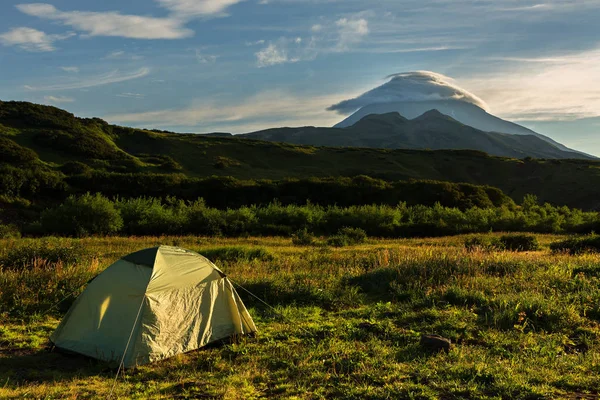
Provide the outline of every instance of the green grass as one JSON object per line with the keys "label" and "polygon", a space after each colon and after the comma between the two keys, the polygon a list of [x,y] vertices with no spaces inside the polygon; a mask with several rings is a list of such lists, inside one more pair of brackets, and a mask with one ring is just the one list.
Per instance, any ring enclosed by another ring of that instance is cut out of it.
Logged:
{"label": "green grass", "polygon": [[[124,254],[161,243],[201,250],[212,257],[231,279],[270,303],[276,311],[261,304],[242,290],[238,290],[260,330],[257,334],[127,371],[114,390],[118,398],[298,398],[519,399],[594,398],[600,386],[600,282],[598,270],[600,255],[552,254],[547,245],[563,237],[538,234],[541,250],[525,253],[465,250],[465,236],[429,239],[375,240],[343,248],[294,245],[288,238],[224,238],[168,237],[57,239],[61,248],[83,248],[87,257],[70,264],[54,263],[51,269],[39,267],[39,259],[28,268],[0,271],[0,398],[105,398],[111,390],[115,371],[102,363],[85,358],[49,351],[47,339],[72,299],[48,312],[48,308]],[[454,347],[447,353],[432,353],[419,347],[420,334],[436,333],[451,339]],[[0,258],[22,246],[43,246],[39,239],[8,239],[0,241]]]}

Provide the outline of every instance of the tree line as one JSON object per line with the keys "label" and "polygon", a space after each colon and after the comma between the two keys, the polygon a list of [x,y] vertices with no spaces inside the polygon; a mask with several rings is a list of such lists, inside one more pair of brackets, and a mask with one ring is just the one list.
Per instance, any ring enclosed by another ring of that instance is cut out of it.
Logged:
{"label": "tree line", "polygon": [[[189,177],[183,174],[133,173],[110,172],[94,170],[81,162],[67,162],[59,171],[41,167],[20,168],[16,166],[0,166],[0,223],[21,223],[18,218],[25,218],[28,223],[36,213],[65,201],[69,195],[82,195],[86,193],[99,193],[109,198],[132,199],[142,197],[166,200],[168,196],[190,202],[202,198],[207,206],[220,209],[237,208],[245,206],[266,206],[275,201],[283,205],[303,205],[308,202],[325,207],[334,205],[346,207],[370,204],[394,206],[404,201],[408,206],[419,205],[432,206],[437,203],[449,207],[465,210],[473,207],[484,208],[507,206],[514,207],[514,201],[497,188],[472,184],[419,180],[397,181],[387,181],[366,176],[269,180],[243,180],[230,177],[215,176],[206,178]],[[8,214],[20,216],[17,218],[8,218]]]}
{"label": "tree line", "polygon": [[463,209],[435,204],[431,206],[421,205],[412,205],[402,202],[394,206],[384,205],[323,206],[309,203],[303,205],[285,204],[275,202],[260,206],[256,205],[222,209],[209,206],[203,199],[191,201],[169,197],[165,199],[144,197],[124,199],[111,199],[100,194],[87,194],[81,196],[71,195],[63,202],[42,212],[36,221],[23,227],[23,233],[30,235],[52,235],[75,236],[98,235],[202,235],[243,236],[254,235],[263,236],[278,235],[289,236],[301,231],[322,235],[333,235],[346,227],[363,229],[369,236],[386,237],[436,236],[497,231],[554,233],[587,233],[600,229],[600,215],[596,212],[584,212],[580,210],[538,203],[535,196],[527,195],[520,206],[474,207]]}

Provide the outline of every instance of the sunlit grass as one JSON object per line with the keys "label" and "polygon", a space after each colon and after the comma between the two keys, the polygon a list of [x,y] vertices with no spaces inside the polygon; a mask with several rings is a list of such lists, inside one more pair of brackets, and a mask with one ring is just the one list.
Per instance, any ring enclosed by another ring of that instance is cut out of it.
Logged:
{"label": "sunlit grass", "polygon": [[[167,237],[54,239],[53,245],[73,246],[84,249],[79,261],[73,264],[57,263],[49,266],[40,260],[28,268],[0,271],[0,398],[104,398],[110,393],[115,371],[96,361],[49,351],[47,338],[70,302],[48,311],[49,307],[125,254],[159,244],[175,245],[195,250],[208,249],[215,257],[215,262],[234,281],[269,303],[275,310],[261,304],[242,290],[238,290],[259,328],[259,334],[127,371],[114,389],[119,398],[223,398],[227,399],[276,398],[415,398],[529,399],[570,398],[600,392],[600,255],[577,255],[553,254],[547,246],[559,236],[538,235],[542,250],[530,252],[467,251],[464,247],[465,236],[432,239],[368,240],[365,244],[340,248],[321,246],[294,246],[290,238],[225,238]],[[454,347],[447,353],[430,353],[419,346],[420,334],[437,333],[453,340]],[[0,258],[18,246],[43,244],[41,239],[0,240]]]}

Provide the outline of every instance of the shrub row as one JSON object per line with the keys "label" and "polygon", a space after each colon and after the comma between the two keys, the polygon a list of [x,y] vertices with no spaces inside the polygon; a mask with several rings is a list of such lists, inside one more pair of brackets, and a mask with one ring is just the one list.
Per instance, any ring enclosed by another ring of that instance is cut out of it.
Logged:
{"label": "shrub row", "polygon": [[40,163],[30,163],[25,167],[6,163],[18,159],[24,162],[37,155],[17,152],[18,146],[15,142],[13,147],[6,146],[5,158],[0,150],[0,196],[20,197],[46,205],[62,201],[71,194],[81,195],[87,192],[98,192],[108,197],[132,198],[143,197],[165,198],[166,193],[183,200],[192,201],[202,197],[210,207],[223,209],[254,205],[267,205],[276,200],[285,205],[303,205],[308,201],[323,206],[337,205],[343,207],[366,204],[379,204],[393,206],[403,201],[410,205],[420,204],[432,206],[436,203],[465,210],[473,207],[486,208],[505,206],[514,207],[514,201],[497,188],[461,183],[416,180],[402,181],[386,181],[365,176],[347,177],[270,180],[241,180],[230,177],[193,178],[177,172],[182,168],[172,159],[140,156],[143,161],[173,173],[122,173],[98,170],[105,169],[138,168],[142,164],[138,160],[123,158],[111,161],[95,160],[88,165],[78,161],[70,161],[61,166],[60,170],[54,170]]}
{"label": "shrub row", "polygon": [[344,227],[339,230],[336,235],[332,236],[328,239],[327,244],[337,247],[343,247],[345,246],[361,244],[365,242],[367,238],[367,234],[364,230],[360,228]]}
{"label": "shrub row", "polygon": [[550,246],[551,250],[556,253],[568,253],[572,255],[587,253],[600,253],[600,236],[595,234],[583,237],[575,237],[553,243]]}
{"label": "shrub row", "polygon": [[266,261],[270,261],[274,259],[274,255],[265,248],[261,247],[239,246],[225,246],[227,247],[205,248],[199,249],[197,252],[213,262],[219,261],[222,262],[236,262],[240,261],[247,262],[255,260]]}
{"label": "shrub row", "polygon": [[540,246],[538,240],[534,235],[522,234],[511,234],[507,235],[504,235],[498,238],[494,237],[484,237],[478,236],[466,239],[465,242],[465,248],[470,251],[481,250],[485,251],[502,250],[515,251],[519,252],[540,250]]}
{"label": "shrub row", "polygon": [[[58,206],[42,212],[40,220],[26,229],[28,234],[77,236],[117,234],[136,235],[188,234],[215,236],[278,235],[288,236],[304,230],[307,234],[334,235],[342,228],[361,228],[368,236],[385,237],[439,236],[467,233],[480,233],[492,231],[535,232],[588,232],[600,223],[598,213],[547,205],[539,206],[532,197],[522,207],[472,208],[464,210],[436,205],[430,207],[421,205],[411,206],[401,203],[397,206],[369,205],[347,207],[307,205],[301,206],[272,203],[266,206],[255,206],[221,210],[207,206],[203,200],[187,201],[170,198],[164,200],[151,198],[118,199],[113,201],[99,194],[86,194],[78,197],[71,196]],[[298,242],[311,240],[307,237],[297,237]]]}
{"label": "shrub row", "polygon": [[472,207],[486,208],[504,206],[514,206],[514,202],[500,190],[494,187],[460,183],[419,180],[397,181],[387,181],[366,176],[325,178],[285,179],[276,181],[270,180],[241,180],[230,177],[191,178],[182,173],[162,174],[140,173],[120,173],[100,171],[66,177],[65,181],[73,191],[81,193],[89,191],[99,192],[108,197],[116,196],[131,198],[140,196],[153,197],[164,197],[165,192],[180,199],[189,200],[204,198],[207,205],[223,209],[254,205],[267,205],[276,199],[286,205],[290,204],[301,205],[307,202],[324,206],[334,205],[345,206],[368,204],[382,204],[394,206],[400,202],[405,202],[409,205],[421,204],[431,206],[438,202],[444,206],[455,207],[465,210]]}

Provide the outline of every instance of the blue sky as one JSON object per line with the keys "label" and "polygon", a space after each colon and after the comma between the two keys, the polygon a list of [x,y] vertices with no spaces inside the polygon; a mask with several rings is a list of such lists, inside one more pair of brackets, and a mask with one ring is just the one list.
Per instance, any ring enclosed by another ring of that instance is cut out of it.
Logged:
{"label": "blue sky", "polygon": [[430,70],[454,79],[453,83],[483,100],[492,114],[523,124],[576,149],[600,155],[600,26],[600,0],[557,1],[465,0],[164,0],[96,1],[54,0],[46,4],[4,0],[0,5],[0,100],[22,100],[55,105],[81,116],[97,116],[122,125],[167,129],[180,132],[226,131],[240,133],[275,126],[332,125],[346,117],[326,108],[346,99],[350,99],[386,82],[386,75],[408,71]]}

